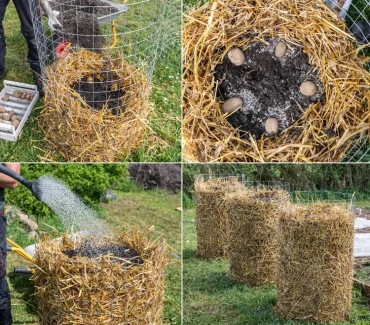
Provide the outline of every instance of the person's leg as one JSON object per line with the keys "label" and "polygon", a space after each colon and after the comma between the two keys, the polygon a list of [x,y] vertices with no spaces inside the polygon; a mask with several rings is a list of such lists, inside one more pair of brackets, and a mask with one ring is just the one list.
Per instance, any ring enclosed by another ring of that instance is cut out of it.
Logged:
{"label": "person's leg", "polygon": [[11,301],[9,288],[6,279],[6,257],[7,253],[6,230],[6,220],[1,211],[0,214],[0,325],[11,325],[13,322],[11,312]]}
{"label": "person's leg", "polygon": [[3,22],[7,6],[9,2],[9,0],[1,0],[0,3],[0,78],[4,77],[6,73],[5,57],[6,53],[6,48],[5,35],[4,31]]}
{"label": "person's leg", "polygon": [[44,86],[41,77],[41,70],[36,41],[35,35],[33,27],[32,18],[28,0],[13,0],[15,6],[21,23],[21,31],[26,40],[28,48],[28,55],[27,60],[34,74],[34,80],[40,93],[40,97],[44,95]]}
{"label": "person's leg", "polygon": [[30,65],[31,69],[35,72],[39,74],[41,73],[40,64],[38,54],[36,41],[34,32],[33,27],[32,19],[29,5],[28,0],[13,0],[15,6],[21,23],[21,31],[23,35],[26,40],[28,48],[28,55],[27,60]]}

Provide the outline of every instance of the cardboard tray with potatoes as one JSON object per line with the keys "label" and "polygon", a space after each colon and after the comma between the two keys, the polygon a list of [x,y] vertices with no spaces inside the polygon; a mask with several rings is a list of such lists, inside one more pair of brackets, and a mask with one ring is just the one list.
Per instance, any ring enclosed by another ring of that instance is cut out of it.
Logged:
{"label": "cardboard tray with potatoes", "polygon": [[34,106],[37,102],[39,97],[39,93],[36,85],[32,85],[28,84],[4,80],[4,87],[0,94],[0,139],[12,141],[16,141],[28,118],[31,113]]}

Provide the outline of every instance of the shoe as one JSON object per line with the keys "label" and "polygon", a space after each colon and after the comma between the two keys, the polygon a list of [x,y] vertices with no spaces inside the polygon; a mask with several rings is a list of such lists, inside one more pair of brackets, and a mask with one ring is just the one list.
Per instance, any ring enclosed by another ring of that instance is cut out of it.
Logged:
{"label": "shoe", "polygon": [[13,324],[13,320],[12,316],[11,311],[10,309],[3,309],[5,310],[0,310],[0,325],[11,325]]}
{"label": "shoe", "polygon": [[6,67],[4,67],[4,68],[0,70],[0,79],[3,79],[6,75],[8,71]]}
{"label": "shoe", "polygon": [[39,92],[39,96],[42,97],[44,97],[45,93],[44,89],[44,85],[41,77],[40,74],[34,72],[33,74],[34,80],[35,83]]}

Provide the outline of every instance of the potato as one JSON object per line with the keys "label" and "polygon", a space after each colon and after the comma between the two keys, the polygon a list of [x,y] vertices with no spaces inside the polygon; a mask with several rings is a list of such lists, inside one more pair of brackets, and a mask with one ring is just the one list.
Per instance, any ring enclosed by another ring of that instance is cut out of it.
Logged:
{"label": "potato", "polygon": [[10,120],[10,115],[8,114],[4,114],[3,119],[3,120],[8,121]]}
{"label": "potato", "polygon": [[232,113],[241,108],[243,104],[243,103],[242,99],[238,97],[233,97],[235,98],[231,98],[225,101],[222,106],[222,110],[226,113]]}
{"label": "potato", "polygon": [[4,101],[9,101],[9,97],[10,99],[9,95],[5,95],[2,99]]}
{"label": "potato", "polygon": [[302,83],[300,87],[300,92],[305,96],[314,96],[317,92],[317,86],[311,81],[306,81]]}
{"label": "potato", "polygon": [[13,111],[12,109],[9,113],[10,116],[13,116],[15,113],[14,109]]}
{"label": "potato", "polygon": [[275,49],[275,53],[276,57],[280,58],[284,56],[286,54],[287,50],[287,45],[284,43],[286,42],[280,41],[277,45]]}
{"label": "potato", "polygon": [[16,116],[15,114],[11,116],[11,121],[19,120],[17,114]]}
{"label": "potato", "polygon": [[16,120],[12,122],[13,126],[14,126],[15,130],[17,129],[20,123],[20,121]]}
{"label": "potato", "polygon": [[20,98],[22,93],[18,90],[16,90],[13,92],[13,96],[17,98]]}
{"label": "potato", "polygon": [[265,123],[265,129],[267,134],[269,135],[273,135],[277,134],[278,130],[279,124],[278,120],[274,118],[268,118]]}
{"label": "potato", "polygon": [[7,110],[3,107],[0,107],[0,113],[5,113],[6,111]]}
{"label": "potato", "polygon": [[232,63],[237,66],[244,64],[245,60],[245,56],[243,52],[238,48],[232,48],[227,54],[228,57],[231,62]]}

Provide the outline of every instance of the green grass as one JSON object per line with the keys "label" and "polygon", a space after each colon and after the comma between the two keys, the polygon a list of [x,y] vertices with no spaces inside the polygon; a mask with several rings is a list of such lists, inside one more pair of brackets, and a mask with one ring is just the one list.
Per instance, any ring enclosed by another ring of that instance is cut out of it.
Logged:
{"label": "green grass", "polygon": [[[124,228],[127,229],[136,226],[145,231],[154,224],[155,228],[154,235],[161,236],[168,241],[170,262],[166,270],[164,316],[164,325],[181,325],[181,319],[180,311],[181,299],[181,213],[174,209],[182,205],[180,193],[172,194],[162,191],[142,191],[138,189],[133,192],[116,192],[118,197],[115,201],[100,204],[100,212],[105,223],[117,233]],[[8,273],[8,280],[11,289],[14,324],[38,324],[36,315],[37,311],[36,305],[33,295],[33,286],[27,275],[16,275]],[[8,226],[8,236],[14,240],[23,247],[32,243],[32,240],[28,239],[20,223],[15,221]],[[54,228],[62,230],[60,222],[54,217],[48,217],[39,222],[41,231],[50,231]],[[28,264],[13,252],[8,255],[8,272],[15,267],[24,267]]]}
{"label": "green grass", "polygon": [[[228,278],[228,262],[222,259],[210,261],[197,259],[195,255],[196,247],[196,237],[194,224],[195,209],[184,210],[183,231],[184,236],[183,267],[184,313],[183,325],[279,325],[308,325],[314,323],[305,321],[288,321],[279,317],[272,311],[276,301],[276,289],[272,287],[258,287],[252,288],[247,285],[238,284]],[[356,287],[353,291],[353,308],[350,322],[345,324],[370,324],[369,297],[361,296],[360,289]]]}
{"label": "green grass", "polygon": [[356,207],[361,208],[368,208],[369,210],[370,206],[370,202],[369,200],[365,200],[359,199],[361,200],[356,200]]}
{"label": "green grass", "polygon": [[[137,152],[123,158],[124,161],[145,161],[150,162],[181,161],[181,104],[180,100],[181,92],[181,49],[180,44],[176,44],[158,57],[153,77],[153,88],[150,100],[154,112],[149,118],[149,124],[148,133]],[[43,133],[38,127],[37,118],[43,106],[43,101],[39,100],[30,117],[19,139],[14,143],[0,139],[0,161],[15,161],[30,162],[41,161],[45,154],[52,151],[52,157],[46,157],[55,161],[64,161],[63,157],[54,150],[49,143],[44,140]],[[27,49],[25,41],[21,33],[19,20],[12,2],[10,2],[4,21],[7,45],[7,65],[9,72],[4,79],[28,83],[33,83],[32,73],[26,60],[27,54]],[[2,88],[2,80],[0,80],[0,88]]]}

